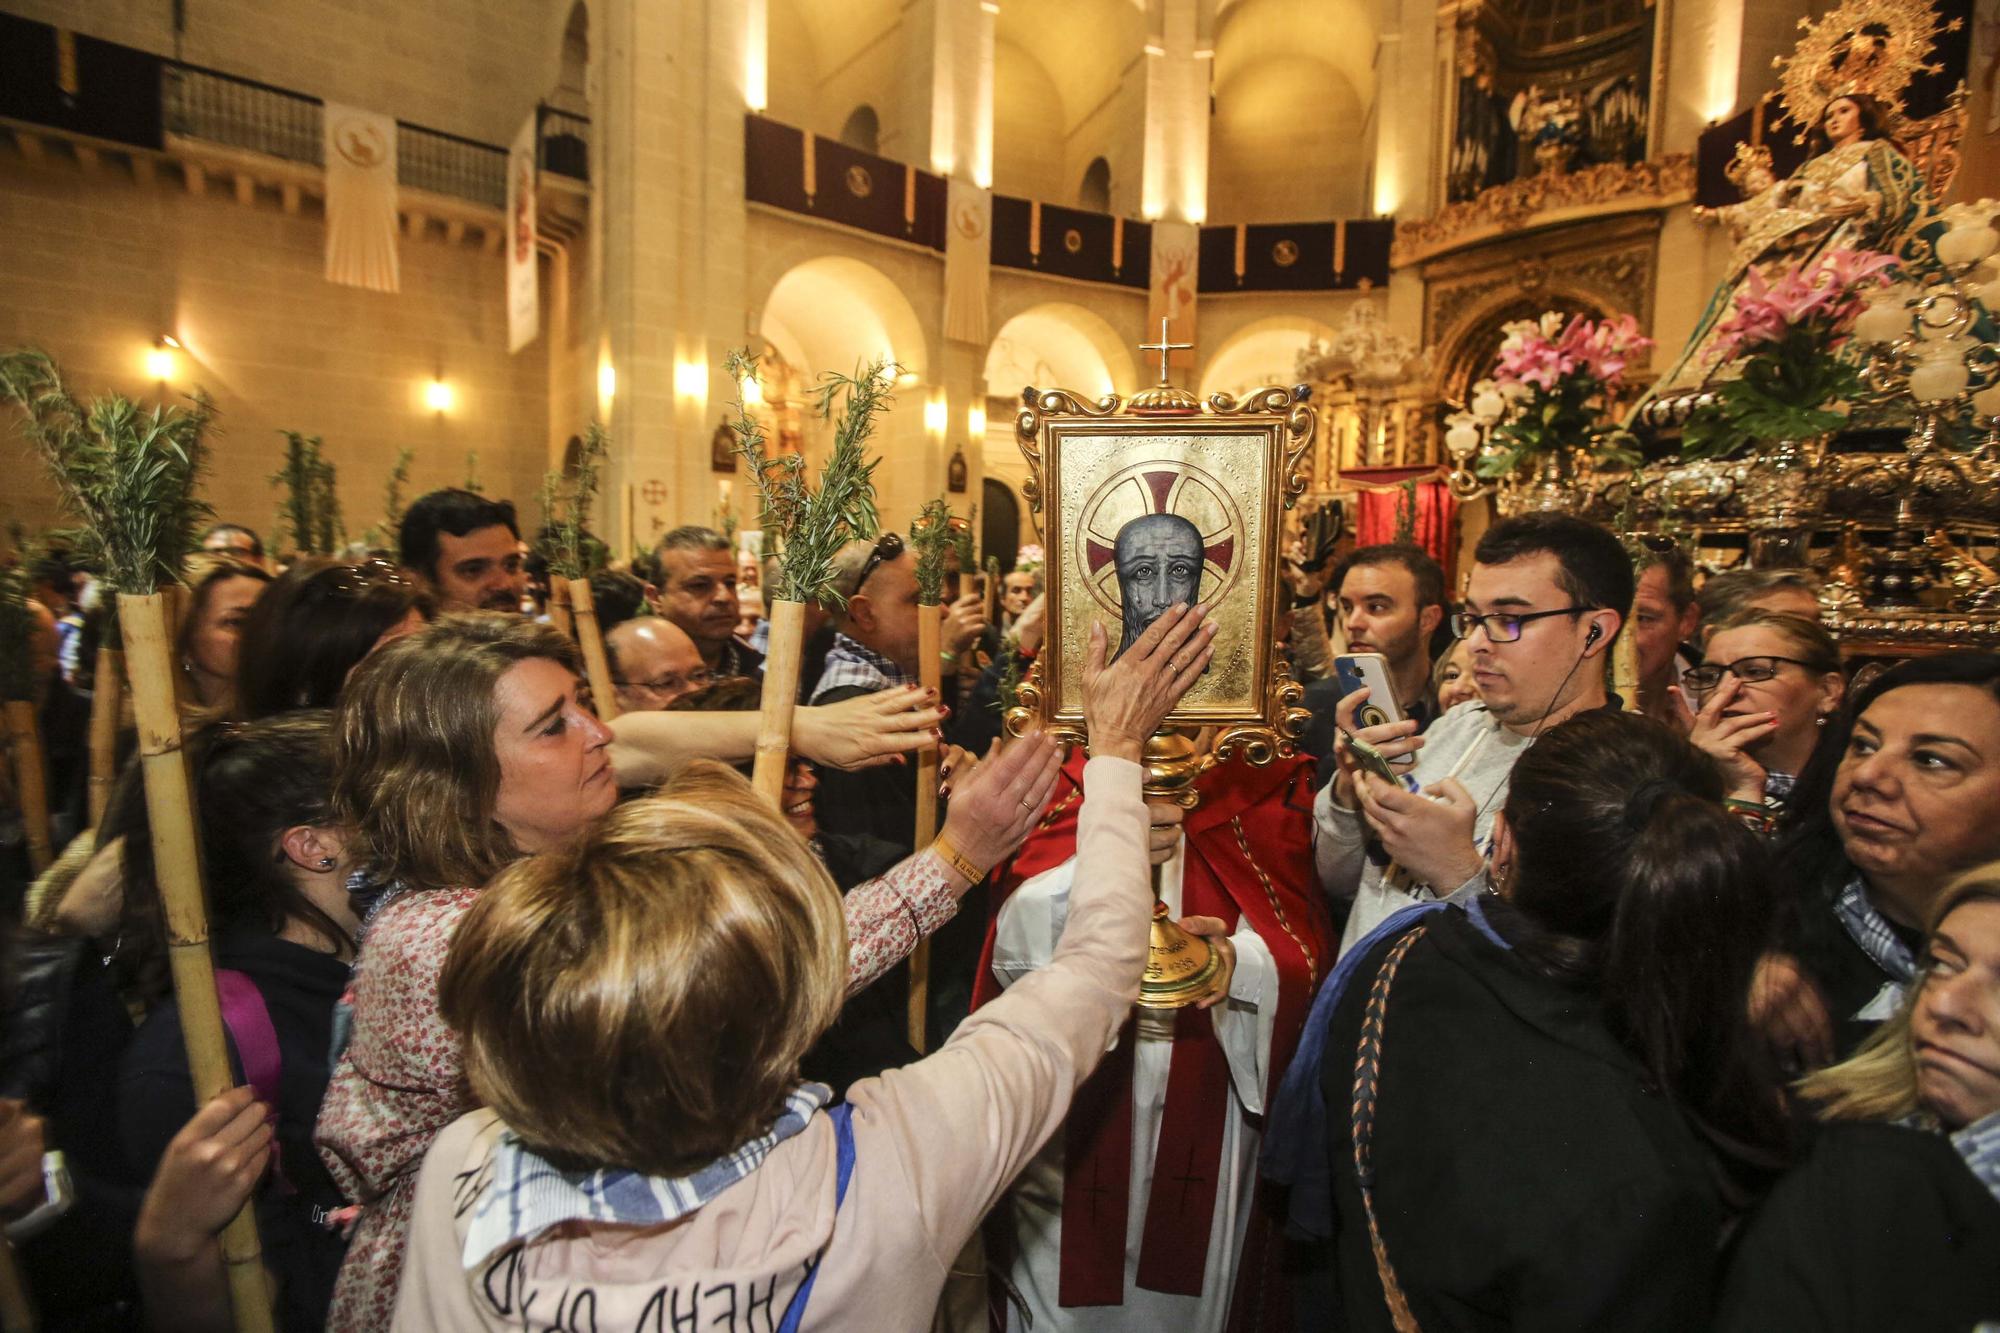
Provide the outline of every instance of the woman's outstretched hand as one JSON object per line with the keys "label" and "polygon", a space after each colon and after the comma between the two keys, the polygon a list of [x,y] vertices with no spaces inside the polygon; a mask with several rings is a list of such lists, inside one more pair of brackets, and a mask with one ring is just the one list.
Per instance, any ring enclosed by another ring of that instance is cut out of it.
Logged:
{"label": "woman's outstretched hand", "polygon": [[1038,732],[1002,744],[996,741],[987,758],[973,765],[955,782],[948,816],[941,833],[975,867],[989,871],[1015,852],[1034,829],[1053,792],[1061,770],[1061,752],[1053,742]]}
{"label": "woman's outstretched hand", "polygon": [[811,761],[842,769],[857,769],[900,761],[904,753],[939,744],[939,727],[946,714],[929,691],[915,686],[877,691],[832,704],[797,709],[794,714],[793,750]]}
{"label": "woman's outstretched hand", "polygon": [[1131,646],[1107,665],[1108,639],[1102,623],[1093,625],[1084,668],[1084,711],[1092,755],[1141,760],[1145,743],[1211,661],[1216,625],[1206,620],[1206,609],[1178,604],[1163,612]]}

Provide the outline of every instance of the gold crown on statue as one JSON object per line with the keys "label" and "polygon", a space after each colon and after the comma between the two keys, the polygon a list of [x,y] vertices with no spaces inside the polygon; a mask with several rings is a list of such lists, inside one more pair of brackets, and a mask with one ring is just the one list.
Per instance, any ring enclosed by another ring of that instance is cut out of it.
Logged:
{"label": "gold crown on statue", "polygon": [[1774,58],[1773,64],[1780,72],[1781,95],[1787,119],[1795,126],[1800,142],[1818,123],[1828,103],[1840,97],[1867,95],[1898,117],[1903,112],[1902,95],[1917,74],[1941,72],[1941,66],[1930,61],[1937,34],[1963,26],[1958,18],[1943,25],[1928,0],[1849,0],[1817,19],[1801,18],[1798,25],[1804,32],[1792,56]]}
{"label": "gold crown on statue", "polygon": [[1733,160],[1724,170],[1725,177],[1741,191],[1745,188],[1745,179],[1756,170],[1770,172],[1773,168],[1772,156],[1769,147],[1744,141],[1737,144]]}

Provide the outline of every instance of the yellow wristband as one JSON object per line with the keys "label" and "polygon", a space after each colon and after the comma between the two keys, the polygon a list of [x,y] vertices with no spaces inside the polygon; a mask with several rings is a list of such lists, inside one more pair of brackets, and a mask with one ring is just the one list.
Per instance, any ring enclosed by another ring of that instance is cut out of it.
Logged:
{"label": "yellow wristband", "polygon": [[977,884],[985,879],[986,873],[967,859],[944,835],[940,834],[932,843],[930,850],[944,861],[958,874],[972,884]]}

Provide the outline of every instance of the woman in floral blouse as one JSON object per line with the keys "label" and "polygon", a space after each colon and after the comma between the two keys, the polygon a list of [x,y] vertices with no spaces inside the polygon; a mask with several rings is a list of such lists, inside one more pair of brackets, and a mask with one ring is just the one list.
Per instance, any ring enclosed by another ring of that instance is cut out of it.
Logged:
{"label": "woman in floral blouse", "polygon": [[[323,1160],[359,1213],[328,1320],[329,1330],[380,1330],[391,1321],[417,1167],[436,1133],[474,1106],[462,1075],[459,1041],[437,1013],[437,982],[457,924],[495,873],[519,858],[562,845],[611,808],[626,774],[658,772],[658,756],[626,756],[588,705],[574,645],[550,628],[505,615],[452,616],[373,655],[345,690],[336,725],[335,808],[360,835],[381,876],[398,884],[370,919],[346,1004],[352,1012],[351,1039],[335,1067],[315,1136]],[[962,784],[938,843],[847,896],[851,989],[865,985],[953,914],[959,894],[1025,838],[1058,771],[1052,746],[1018,746]],[[873,700],[843,726],[802,728],[799,736],[846,734],[831,762],[866,762],[853,737],[867,727],[886,735],[918,700]],[[736,729],[715,748],[723,759],[748,750],[756,718],[699,719]],[[995,795],[1025,771],[1035,776],[1042,801],[1002,801]]]}

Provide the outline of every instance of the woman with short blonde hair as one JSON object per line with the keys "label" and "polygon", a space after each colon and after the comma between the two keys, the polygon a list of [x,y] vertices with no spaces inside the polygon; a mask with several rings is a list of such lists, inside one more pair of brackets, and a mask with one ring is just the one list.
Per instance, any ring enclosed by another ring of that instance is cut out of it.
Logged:
{"label": "woman with short blonde hair", "polygon": [[1881,1025],[1853,1057],[1802,1080],[1798,1090],[1827,1123],[1807,1160],[1781,1182],[1743,1236],[1724,1296],[1720,1329],[1965,1329],[2000,1312],[2000,861],[1961,874],[1942,889],[1934,907],[1920,969],[1895,1017]]}
{"label": "woman with short blonde hair", "polygon": [[[350,996],[353,1038],[338,1056],[314,1138],[342,1193],[361,1209],[329,1312],[329,1330],[382,1329],[393,1312],[418,1164],[436,1134],[475,1105],[468,1094],[459,1034],[439,1015],[439,979],[452,939],[490,879],[527,858],[562,855],[583,831],[613,808],[619,787],[662,767],[658,723],[633,724],[638,754],[628,765],[589,705],[574,644],[551,628],[511,614],[450,615],[369,655],[346,685],[336,720],[334,802],[337,815],[354,827],[377,880],[396,886],[368,920]],[[992,765],[988,779],[954,802],[939,843],[849,894],[840,973],[856,989],[874,979],[956,912],[958,896],[1008,853],[1033,825],[1032,797],[1053,784],[1057,766],[1028,750]],[[920,691],[887,692],[852,705],[800,710],[799,744],[820,761],[852,764],[930,739],[941,713],[915,707]],[[708,744],[725,758],[748,755],[759,719],[749,715],[673,716],[679,745]],[[609,1052],[606,1070],[628,1069]]]}
{"label": "woman with short blonde hair", "polygon": [[[1139,765],[1146,739],[1213,656],[1202,613],[1174,607],[1107,667],[1104,629],[1094,629],[1083,684],[1090,744],[1073,900],[1053,961],[968,1018],[932,1057],[851,1085],[844,1105],[823,1114],[831,1090],[800,1079],[799,1059],[834,1020],[848,948],[837,890],[800,837],[739,778],[713,767],[693,771],[599,824],[582,843],[504,873],[466,920],[443,977],[445,1014],[463,1034],[470,1080],[491,1108],[465,1116],[437,1137],[420,1174],[395,1322],[405,1328],[673,1327],[927,1327],[953,1258],[1022,1166],[1061,1123],[1078,1085],[1103,1056],[1135,1000],[1148,937],[1147,823]],[[954,785],[954,810],[1030,760],[999,796],[1039,818],[1056,776],[1054,745],[1039,736],[1019,739]]]}

